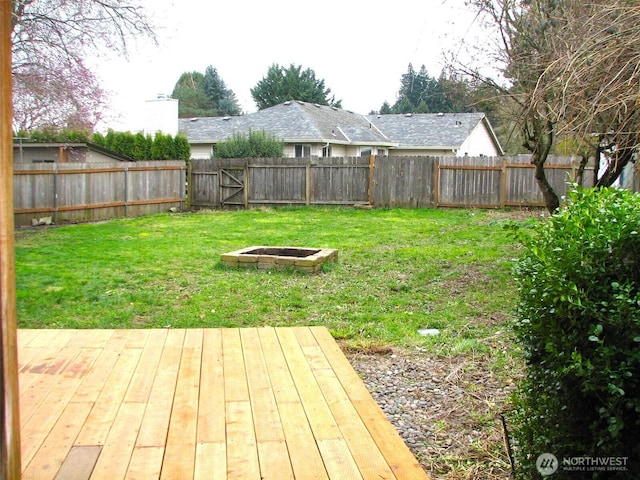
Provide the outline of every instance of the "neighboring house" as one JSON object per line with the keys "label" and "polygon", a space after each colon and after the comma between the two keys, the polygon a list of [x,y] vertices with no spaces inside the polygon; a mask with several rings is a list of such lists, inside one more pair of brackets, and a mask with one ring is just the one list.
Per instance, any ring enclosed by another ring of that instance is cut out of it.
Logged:
{"label": "neighboring house", "polygon": [[288,101],[247,115],[228,117],[208,117],[180,119],[179,129],[187,138],[191,146],[192,158],[210,158],[216,143],[231,138],[235,132],[264,131],[283,141],[285,145],[285,157],[308,157],[312,156],[331,157],[354,156],[377,154],[387,154],[388,149],[395,145],[365,117],[342,109],[297,101]]}
{"label": "neighboring house", "polygon": [[337,157],[383,155],[395,156],[400,155],[424,156],[431,155],[479,155],[496,156],[504,153],[485,115],[481,113],[465,114],[362,115],[338,108],[292,100],[251,114],[229,117],[207,117],[179,119],[179,131],[187,137],[191,146],[192,158],[207,159],[211,157],[217,143],[229,139],[235,132],[264,131],[283,141],[285,145],[285,157]]}
{"label": "neighboring house", "polygon": [[14,163],[66,163],[68,162],[83,163],[129,162],[134,160],[91,143],[39,143],[23,142],[19,139],[14,141]]}
{"label": "neighboring house", "polygon": [[502,156],[504,152],[485,114],[481,113],[458,113],[370,115],[366,117],[372,122],[391,139],[398,144],[388,152],[390,156],[474,156]]}

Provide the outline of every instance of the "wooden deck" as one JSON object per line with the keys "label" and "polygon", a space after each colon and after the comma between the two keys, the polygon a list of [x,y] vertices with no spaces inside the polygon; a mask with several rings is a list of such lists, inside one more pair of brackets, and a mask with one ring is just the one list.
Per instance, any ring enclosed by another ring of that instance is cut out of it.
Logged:
{"label": "wooden deck", "polygon": [[20,330],[18,334],[22,457],[23,479],[49,480],[116,479],[244,479],[248,480],[329,479],[429,479],[324,327],[297,328],[106,330]]}

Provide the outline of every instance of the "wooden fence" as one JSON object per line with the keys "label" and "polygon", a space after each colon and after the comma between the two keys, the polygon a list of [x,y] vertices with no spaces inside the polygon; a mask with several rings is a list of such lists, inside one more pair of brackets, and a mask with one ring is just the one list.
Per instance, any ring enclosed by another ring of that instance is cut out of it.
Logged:
{"label": "wooden fence", "polygon": [[32,225],[33,221],[49,216],[53,222],[70,221],[91,221],[128,216],[135,216],[164,211],[174,207],[182,209],[186,198],[186,164],[180,161],[146,161],[126,163],[48,163],[14,164],[14,216],[16,226]]}
{"label": "wooden fence", "polygon": [[[534,176],[534,169],[527,156],[509,157],[379,157],[365,157],[297,159],[292,158],[272,159],[219,159],[191,161],[189,175],[190,205],[194,208],[222,208],[226,207],[247,208],[260,205],[368,205],[374,207],[468,207],[497,208],[510,206],[529,207],[543,207],[544,203]],[[546,164],[547,177],[559,196],[566,194],[567,182],[575,180],[578,165],[569,158],[551,157]],[[588,166],[587,176],[592,174],[592,167]]]}

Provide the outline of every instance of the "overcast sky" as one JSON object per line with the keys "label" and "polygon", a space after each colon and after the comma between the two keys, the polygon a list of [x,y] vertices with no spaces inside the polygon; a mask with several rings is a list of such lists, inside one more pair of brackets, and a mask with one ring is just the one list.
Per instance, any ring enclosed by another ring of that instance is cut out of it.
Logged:
{"label": "overcast sky", "polygon": [[144,102],[163,94],[170,95],[179,76],[186,71],[204,72],[208,65],[215,67],[229,89],[234,91],[245,114],[257,110],[249,92],[266,74],[269,66],[276,63],[286,67],[293,63],[314,71],[346,109],[363,114],[379,109],[385,100],[393,104],[400,85],[400,78],[411,62],[417,71],[423,63],[431,76],[437,77],[442,69],[442,50],[456,50],[462,38],[469,38],[475,15],[464,7],[464,0],[397,0],[382,2],[367,0],[324,0],[318,3],[296,0],[234,0],[225,2],[200,0],[145,0],[147,12],[156,23],[159,45],[142,40],[131,45],[129,58],[103,58],[96,62],[98,75],[111,95],[112,117],[99,128],[136,131],[143,128]]}

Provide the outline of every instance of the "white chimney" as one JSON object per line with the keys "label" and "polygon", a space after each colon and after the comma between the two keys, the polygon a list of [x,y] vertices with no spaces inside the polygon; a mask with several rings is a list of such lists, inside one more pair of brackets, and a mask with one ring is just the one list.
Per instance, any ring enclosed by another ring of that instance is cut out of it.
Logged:
{"label": "white chimney", "polygon": [[169,95],[159,94],[156,99],[145,101],[144,134],[153,136],[158,132],[171,135],[176,136],[178,132],[178,100],[170,98]]}

